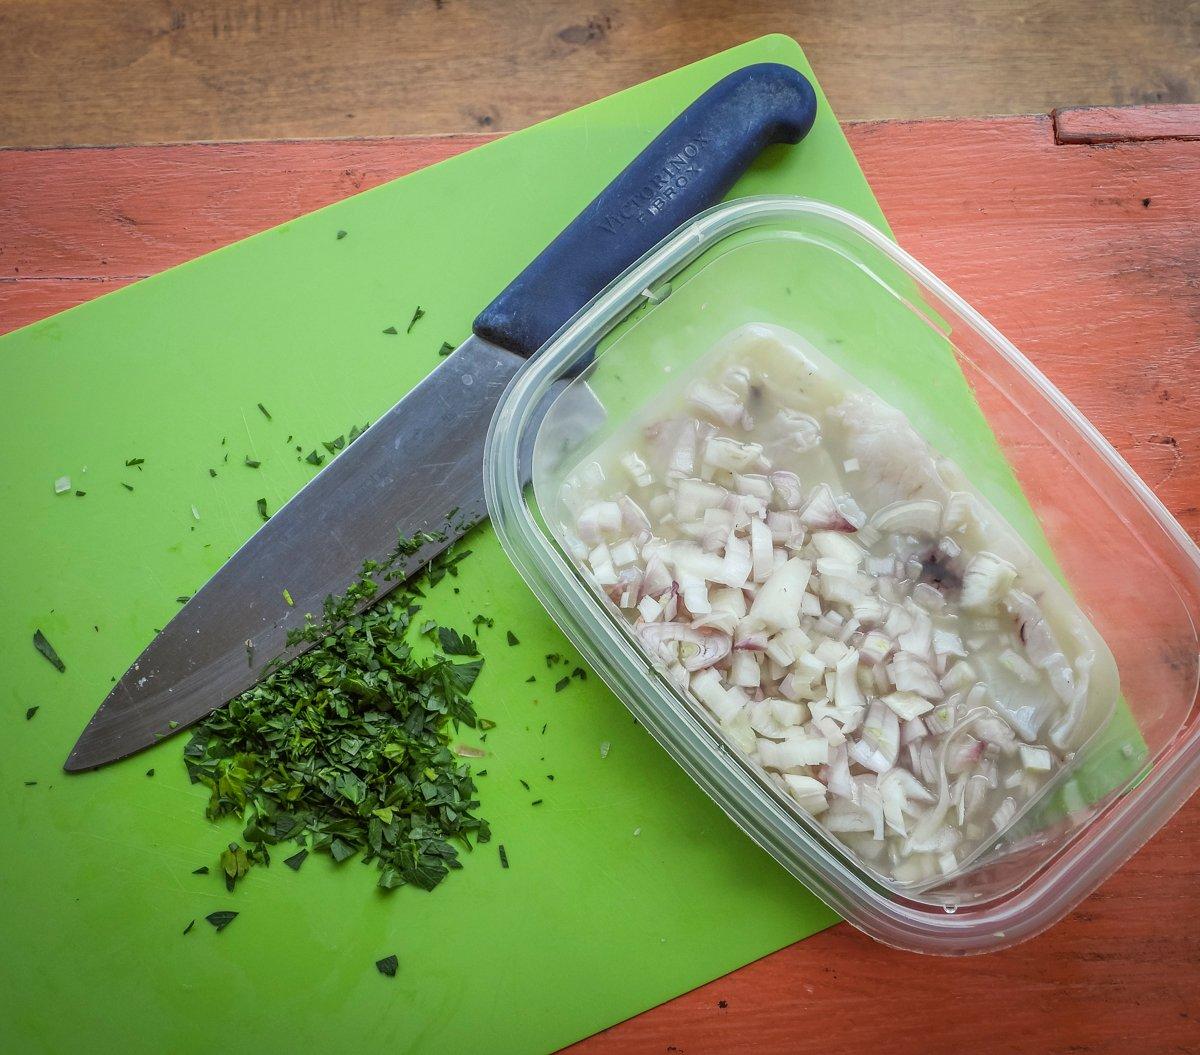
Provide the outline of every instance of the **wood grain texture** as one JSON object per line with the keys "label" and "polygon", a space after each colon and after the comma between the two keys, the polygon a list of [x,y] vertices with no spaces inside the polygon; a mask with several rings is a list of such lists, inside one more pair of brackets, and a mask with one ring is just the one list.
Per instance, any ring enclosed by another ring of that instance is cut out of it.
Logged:
{"label": "wood grain texture", "polygon": [[[1168,140],[1122,142],[1101,147],[1058,145],[1051,117],[860,125],[847,132],[901,243],[986,314],[1074,400],[1150,484],[1194,537],[1200,537],[1200,269],[1200,143]],[[777,953],[583,1042],[578,1053],[855,1053],[880,1049],[898,1055],[958,1055],[963,1052],[1075,1053],[1200,1052],[1200,896],[1193,849],[1200,843],[1200,800],[1195,800],[1061,925],[1018,949],[970,960],[930,959],[887,950],[843,925]],[[479,139],[444,138],[0,153],[0,329],[8,329],[478,143]]]}
{"label": "wood grain texture", "polygon": [[0,6],[0,146],[63,145],[514,130],[763,34],[785,33],[800,41],[842,119],[906,118],[1048,111],[1053,106],[1200,102],[1200,0],[914,0],[902,4],[884,0],[580,0],[144,0],[5,0]]}
{"label": "wood grain texture", "polygon": [[1090,107],[1058,109],[1053,112],[1056,140],[1061,144],[1088,144],[1165,139],[1200,140],[1200,104],[1171,106],[1113,107]]}

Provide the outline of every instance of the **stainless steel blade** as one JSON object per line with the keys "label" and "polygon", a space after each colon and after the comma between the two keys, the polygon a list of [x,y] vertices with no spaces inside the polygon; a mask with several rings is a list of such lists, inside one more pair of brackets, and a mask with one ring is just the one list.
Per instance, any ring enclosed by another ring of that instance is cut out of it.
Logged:
{"label": "stainless steel blade", "polygon": [[[69,772],[93,768],[127,756],[199,720],[256,682],[274,658],[298,656],[307,645],[286,650],[287,630],[303,625],[305,612],[319,616],[326,596],[343,593],[366,559],[383,560],[399,540],[424,531],[445,533],[442,540],[425,546],[405,562],[412,573],[486,516],[482,480],[482,454],[487,429],[500,395],[525,360],[473,335],[411,392],[333,460],[249,539],[163,629],[114,687],[80,737],[64,766]],[[380,597],[399,583],[381,580]],[[294,608],[284,601],[285,588],[293,599]]]}

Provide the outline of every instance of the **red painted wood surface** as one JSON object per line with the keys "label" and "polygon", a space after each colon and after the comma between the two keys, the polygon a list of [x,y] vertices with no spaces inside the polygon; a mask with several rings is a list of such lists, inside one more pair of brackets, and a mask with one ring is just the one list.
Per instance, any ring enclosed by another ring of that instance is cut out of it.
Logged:
{"label": "red painted wood surface", "polygon": [[1165,139],[1200,140],[1200,104],[1129,107],[1087,107],[1057,109],[1054,114],[1057,141],[1062,144],[1126,142]]}
{"label": "red painted wood surface", "polygon": [[[989,317],[1064,390],[1151,485],[1195,539],[1200,531],[1200,142],[1146,135],[1146,129],[1190,127],[1195,107],[1173,117],[1160,107],[1142,115],[1121,111],[1120,122],[1067,116],[1068,129],[1125,129],[1124,136],[1103,146],[1060,143],[1066,110],[1050,117],[857,125],[847,133],[901,243]],[[1195,862],[1200,833],[1200,800],[1190,803],[1130,862],[1054,930],[1014,950],[970,960],[938,960],[889,951],[842,924],[584,1041],[578,1051],[712,1053],[913,1053],[1200,1052],[1200,889]],[[483,137],[47,151],[0,151],[0,332],[475,145]]]}

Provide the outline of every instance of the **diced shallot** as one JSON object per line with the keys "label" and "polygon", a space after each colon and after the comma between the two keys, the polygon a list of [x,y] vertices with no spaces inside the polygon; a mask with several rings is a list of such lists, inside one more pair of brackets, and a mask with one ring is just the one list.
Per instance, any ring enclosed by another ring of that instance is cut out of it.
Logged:
{"label": "diced shallot", "polygon": [[686,671],[698,671],[711,667],[730,654],[732,643],[729,635],[714,631],[697,630],[685,624],[675,622],[667,623],[657,622],[640,625],[635,629],[639,639],[648,650],[666,659],[677,659]]}

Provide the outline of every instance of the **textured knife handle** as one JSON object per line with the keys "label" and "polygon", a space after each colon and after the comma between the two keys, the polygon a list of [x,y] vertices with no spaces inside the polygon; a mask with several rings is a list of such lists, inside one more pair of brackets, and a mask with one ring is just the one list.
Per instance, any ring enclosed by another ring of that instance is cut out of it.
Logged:
{"label": "textured knife handle", "polygon": [[785,65],[766,63],[747,66],[725,77],[692,103],[558,235],[474,321],[476,335],[527,357],[537,352],[554,333],[621,272],[688,219],[720,201],[765,147],[778,143],[796,143],[808,133],[815,118],[816,100],[813,88],[802,74]]}

